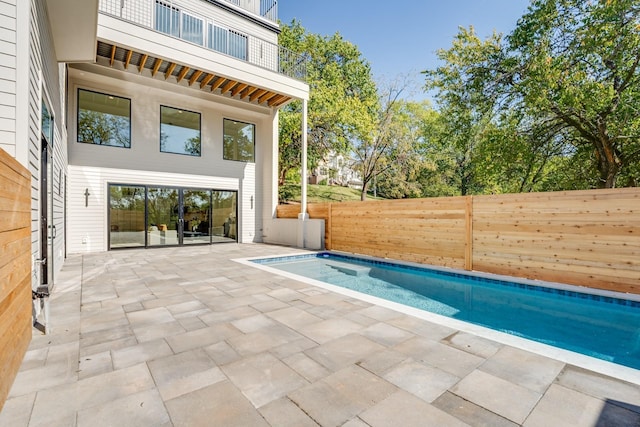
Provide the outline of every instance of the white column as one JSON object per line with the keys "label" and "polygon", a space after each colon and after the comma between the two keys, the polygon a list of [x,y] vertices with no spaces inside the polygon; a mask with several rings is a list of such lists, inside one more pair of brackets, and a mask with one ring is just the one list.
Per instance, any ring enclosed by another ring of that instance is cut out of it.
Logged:
{"label": "white column", "polygon": [[301,177],[302,181],[301,192],[301,211],[299,217],[301,219],[308,219],[307,210],[307,185],[308,181],[307,172],[307,111],[308,101],[303,98],[302,115],[302,121],[301,162]]}

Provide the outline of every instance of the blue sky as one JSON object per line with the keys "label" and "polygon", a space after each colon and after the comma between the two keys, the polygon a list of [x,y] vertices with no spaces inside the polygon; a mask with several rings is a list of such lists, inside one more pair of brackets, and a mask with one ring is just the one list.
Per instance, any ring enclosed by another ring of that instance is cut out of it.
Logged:
{"label": "blue sky", "polygon": [[358,46],[363,55],[371,64],[375,79],[379,81],[391,81],[401,75],[406,75],[415,85],[414,93],[410,97],[416,99],[429,98],[421,89],[424,79],[420,71],[437,66],[436,49],[449,48],[459,26],[473,26],[482,38],[491,34],[493,30],[507,34],[514,28],[519,17],[524,14],[529,4],[529,0],[409,0],[405,1],[359,0],[325,0],[321,1],[301,0],[279,0],[279,19],[284,23],[288,23],[295,17],[310,32],[329,36],[337,31],[346,39]]}

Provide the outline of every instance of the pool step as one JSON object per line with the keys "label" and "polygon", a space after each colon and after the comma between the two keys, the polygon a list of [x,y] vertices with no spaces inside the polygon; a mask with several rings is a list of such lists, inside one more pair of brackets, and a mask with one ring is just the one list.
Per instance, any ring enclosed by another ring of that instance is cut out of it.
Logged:
{"label": "pool step", "polygon": [[368,275],[371,269],[370,267],[349,264],[332,261],[330,262],[326,262],[326,265],[332,268],[350,276],[364,276]]}

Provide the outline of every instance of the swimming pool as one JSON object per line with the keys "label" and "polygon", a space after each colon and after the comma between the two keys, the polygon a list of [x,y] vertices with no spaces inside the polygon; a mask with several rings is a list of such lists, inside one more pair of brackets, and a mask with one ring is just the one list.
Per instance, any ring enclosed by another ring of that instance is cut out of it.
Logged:
{"label": "swimming pool", "polygon": [[250,260],[255,263],[423,310],[542,343],[640,370],[640,301],[612,296],[606,292],[590,292],[577,287],[564,286],[560,289],[545,286],[526,280],[508,281],[477,275],[464,274],[453,271],[325,252],[324,253]]}

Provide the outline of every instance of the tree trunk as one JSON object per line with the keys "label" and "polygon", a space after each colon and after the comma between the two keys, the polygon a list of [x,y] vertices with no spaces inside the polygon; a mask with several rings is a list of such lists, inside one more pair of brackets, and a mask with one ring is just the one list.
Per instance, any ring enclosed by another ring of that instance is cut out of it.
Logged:
{"label": "tree trunk", "polygon": [[284,185],[286,176],[286,174],[288,171],[288,169],[286,168],[282,168],[280,171],[278,182],[279,186],[280,186]]}
{"label": "tree trunk", "polygon": [[363,186],[361,192],[361,201],[365,201],[367,200],[367,196],[368,182],[363,182]]}

